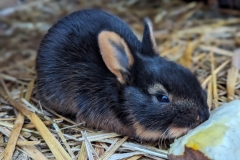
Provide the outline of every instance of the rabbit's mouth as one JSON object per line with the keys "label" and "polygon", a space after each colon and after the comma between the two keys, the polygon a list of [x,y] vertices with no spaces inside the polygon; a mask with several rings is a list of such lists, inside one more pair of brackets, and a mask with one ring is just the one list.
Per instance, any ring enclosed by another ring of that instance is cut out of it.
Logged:
{"label": "rabbit's mouth", "polygon": [[166,131],[167,132],[162,133],[166,136],[165,137],[170,139],[173,138],[177,138],[182,136],[186,134],[187,134],[188,131],[195,128],[196,127],[202,123],[197,119],[198,120],[194,122],[196,123],[187,123],[185,127],[177,127],[176,125],[172,125],[169,127],[168,128]]}
{"label": "rabbit's mouth", "polygon": [[169,126],[165,131],[149,130],[147,129],[143,126],[137,122],[137,123],[134,124],[135,132],[136,136],[141,139],[144,140],[151,140],[166,139],[170,139],[177,138],[186,134],[192,128],[188,127],[174,127]]}

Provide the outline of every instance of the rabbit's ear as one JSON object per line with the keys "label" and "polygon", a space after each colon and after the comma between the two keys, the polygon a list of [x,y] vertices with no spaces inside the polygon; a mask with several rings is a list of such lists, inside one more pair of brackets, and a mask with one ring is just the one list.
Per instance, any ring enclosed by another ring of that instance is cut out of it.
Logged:
{"label": "rabbit's ear", "polygon": [[149,18],[145,18],[144,21],[144,29],[142,41],[141,53],[147,55],[151,55],[149,56],[153,55],[158,54],[157,44],[154,37],[153,33],[153,29],[152,24]]}
{"label": "rabbit's ear", "polygon": [[134,62],[134,60],[129,48],[124,39],[114,32],[108,31],[102,31],[98,36],[98,42],[100,50],[103,60],[107,67],[117,78],[120,83],[124,84],[125,82],[125,76],[124,74],[128,73],[129,68],[131,67]]}

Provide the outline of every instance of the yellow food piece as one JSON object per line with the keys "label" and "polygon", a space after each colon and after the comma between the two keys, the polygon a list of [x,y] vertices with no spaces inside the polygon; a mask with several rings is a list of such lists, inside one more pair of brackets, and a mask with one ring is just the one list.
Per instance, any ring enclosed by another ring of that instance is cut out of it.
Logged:
{"label": "yellow food piece", "polygon": [[217,160],[240,160],[240,100],[234,100],[234,101],[227,103],[220,107],[212,111],[209,119],[194,129],[189,131],[186,135],[175,140],[171,146],[168,154],[176,156],[185,156],[185,147],[189,148],[201,153],[210,159]]}
{"label": "yellow food piece", "polygon": [[209,126],[211,127],[205,128],[190,137],[187,142],[186,145],[188,148],[191,148],[195,150],[201,150],[209,146],[213,146],[213,147],[221,144],[221,143],[226,131],[228,130],[228,127],[223,124],[228,120],[225,117],[224,121],[222,118],[220,122],[214,122],[214,125]]}

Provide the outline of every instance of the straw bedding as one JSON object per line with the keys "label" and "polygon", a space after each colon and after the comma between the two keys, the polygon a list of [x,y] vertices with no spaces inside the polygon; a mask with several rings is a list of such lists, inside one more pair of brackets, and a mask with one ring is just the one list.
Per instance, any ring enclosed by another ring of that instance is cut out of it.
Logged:
{"label": "straw bedding", "polygon": [[145,144],[114,133],[107,133],[103,131],[97,131],[90,128],[85,128],[83,123],[77,124],[68,118],[58,114],[44,106],[35,98],[36,91],[34,87],[36,75],[35,68],[35,59],[40,41],[49,28],[59,19],[76,10],[84,8],[94,8],[103,9],[120,17],[128,23],[140,40],[143,27],[143,19],[146,15],[151,19],[154,25],[154,35],[157,41],[161,55],[169,60],[175,61],[190,69],[198,78],[202,85],[208,93],[208,105],[213,109],[229,101],[240,98],[240,51],[238,48],[240,44],[240,22],[239,13],[233,10],[222,10],[209,8],[200,3],[185,3],[181,1],[140,1],[136,0],[124,1],[113,1],[108,0],[96,1],[91,0],[85,1],[62,0],[58,1],[43,0],[39,1],[30,0],[22,1],[17,1],[1,0],[0,5],[0,115],[0,158],[11,159],[76,159],[80,160],[89,159],[125,159],[129,160],[146,159],[166,159],[167,149],[167,142],[161,142],[154,144]]}

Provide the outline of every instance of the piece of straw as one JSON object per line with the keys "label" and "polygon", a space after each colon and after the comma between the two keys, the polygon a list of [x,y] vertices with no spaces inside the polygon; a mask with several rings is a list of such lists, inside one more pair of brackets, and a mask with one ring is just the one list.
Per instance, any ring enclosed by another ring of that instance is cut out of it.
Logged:
{"label": "piece of straw", "polygon": [[13,155],[13,153],[15,149],[16,144],[21,130],[22,126],[24,122],[24,116],[19,112],[16,118],[13,129],[12,130],[6,147],[5,150],[4,159],[7,160],[11,160]]}
{"label": "piece of straw", "polygon": [[[27,153],[31,158],[36,159],[47,160],[47,158],[34,146],[21,146],[22,149],[27,152]],[[9,137],[11,133],[11,131],[5,127],[0,127],[0,132],[4,134],[5,136]],[[19,137],[17,142],[22,142],[23,140],[22,141]]]}
{"label": "piece of straw", "polygon": [[85,141],[82,141],[81,150],[79,152],[78,160],[85,160],[87,156],[86,145],[85,146]]}
{"label": "piece of straw", "polygon": [[120,146],[129,138],[126,136],[120,140],[113,146],[112,147],[112,148],[104,153],[99,159],[100,160],[107,160]]}
{"label": "piece of straw", "polygon": [[211,51],[210,54],[211,67],[212,81],[213,93],[214,101],[214,105],[216,109],[218,106],[218,96],[217,85],[216,74],[214,72],[215,67],[214,62],[215,62],[214,59],[213,51]]}
{"label": "piece of straw", "polygon": [[43,138],[46,142],[52,152],[57,159],[62,160],[68,160],[72,159],[70,157],[64,149],[51,133],[44,124],[41,120],[36,114],[29,111],[20,104],[16,102],[12,99],[4,94],[2,90],[0,90],[0,94],[4,97],[4,99],[8,100],[10,104],[14,106],[16,108],[31,120],[31,121],[36,127],[36,128],[39,132]]}

